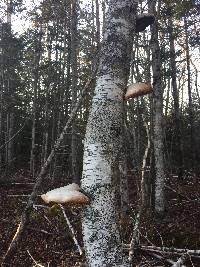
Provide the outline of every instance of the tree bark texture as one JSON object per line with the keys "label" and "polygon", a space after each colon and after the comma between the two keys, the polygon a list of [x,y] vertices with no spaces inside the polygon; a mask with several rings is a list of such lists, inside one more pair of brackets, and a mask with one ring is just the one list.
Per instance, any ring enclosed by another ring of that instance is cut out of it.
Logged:
{"label": "tree bark texture", "polygon": [[170,61],[171,69],[172,87],[172,91],[174,103],[174,112],[175,132],[175,140],[176,152],[178,156],[177,161],[178,171],[178,175],[179,179],[182,179],[183,173],[183,160],[182,141],[180,125],[180,117],[179,98],[179,94],[178,90],[176,77],[177,75],[176,59],[175,50],[175,46],[174,42],[175,40],[173,30],[173,25],[172,18],[170,15],[169,20],[169,29],[170,49]]}
{"label": "tree bark texture", "polygon": [[117,207],[115,193],[116,192],[113,179],[113,172],[120,150],[122,143],[123,102],[124,89],[125,89],[129,72],[130,50],[132,46],[132,40],[135,18],[136,9],[134,0],[111,0],[110,2],[105,25],[105,30],[95,91],[86,131],[83,164],[82,188],[91,196],[91,203],[83,210],[83,236],[87,259],[89,267],[128,266],[123,256],[118,223]]}
{"label": "tree bark texture", "polygon": [[[33,84],[33,95],[32,118],[32,127],[31,142],[31,146],[30,165],[30,171],[32,175],[33,179],[35,177],[35,173],[36,155],[36,123],[37,117],[36,119],[37,107],[38,88],[39,80],[39,66],[41,55],[41,44],[42,34],[41,26],[37,37],[37,33],[34,34],[36,34],[35,38],[35,42],[34,61],[34,65],[32,66]],[[38,37],[38,41],[37,39]]]}
{"label": "tree bark texture", "polygon": [[[160,215],[163,214],[165,207],[164,189],[165,175],[164,169],[163,140],[163,94],[161,76],[161,66],[160,49],[158,37],[158,22],[156,19],[154,23],[151,27],[151,39],[152,59],[153,81],[154,92],[153,105],[153,124],[154,129],[153,136],[155,163],[156,180],[155,183],[155,212]],[[156,14],[156,1],[152,1],[150,5],[150,13],[157,15]]]}
{"label": "tree bark texture", "polygon": [[192,94],[191,81],[191,77],[190,58],[189,44],[188,35],[188,27],[186,18],[184,18],[184,28],[185,32],[186,50],[186,59],[187,65],[186,63],[187,69],[187,75],[188,97],[188,110],[190,122],[190,134],[191,158],[191,167],[194,168],[196,164],[196,160],[195,145],[196,141],[195,143],[194,125],[194,115],[192,103]]}
{"label": "tree bark texture", "polygon": [[[78,34],[77,30],[78,18],[77,19],[78,13],[78,5],[77,0],[73,0],[72,3],[71,24],[71,57],[72,77],[72,109],[75,105],[77,100],[77,94],[78,74],[77,63],[78,43]],[[72,124],[72,141],[71,145],[72,151],[72,169],[73,181],[79,184],[80,183],[79,170],[78,160],[77,149],[78,142],[77,137],[77,132],[76,119],[75,119]]]}

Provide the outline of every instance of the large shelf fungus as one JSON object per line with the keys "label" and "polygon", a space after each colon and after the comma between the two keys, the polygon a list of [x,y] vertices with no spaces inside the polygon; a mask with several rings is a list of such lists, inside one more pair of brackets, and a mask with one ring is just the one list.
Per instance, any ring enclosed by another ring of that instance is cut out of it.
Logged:
{"label": "large shelf fungus", "polygon": [[54,190],[49,191],[45,194],[41,195],[41,198],[47,203],[54,202],[52,203],[62,204],[66,204],[81,205],[88,204],[90,201],[89,197],[84,194],[78,184],[73,183],[66,186],[54,189]]}
{"label": "large shelf fungus", "polygon": [[150,93],[154,90],[153,89],[150,83],[145,83],[139,82],[141,83],[135,83],[128,86],[126,93],[124,97],[125,100],[127,100],[127,99],[136,97],[145,95]]}

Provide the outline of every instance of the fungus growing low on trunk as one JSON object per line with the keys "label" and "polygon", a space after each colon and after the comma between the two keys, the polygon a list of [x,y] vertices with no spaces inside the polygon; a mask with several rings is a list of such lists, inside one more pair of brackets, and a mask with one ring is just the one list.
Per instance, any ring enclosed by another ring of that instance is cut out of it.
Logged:
{"label": "fungus growing low on trunk", "polygon": [[146,14],[142,14],[137,16],[136,19],[136,27],[135,31],[136,33],[144,31],[148,26],[154,23],[155,19],[154,15],[147,13]]}
{"label": "fungus growing low on trunk", "polygon": [[54,189],[54,190],[49,191],[45,194],[41,195],[41,198],[47,203],[54,202],[52,203],[65,204],[72,204],[76,205],[80,204],[81,205],[87,204],[91,201],[90,200],[84,193],[80,192],[81,190],[81,189],[78,184],[73,183],[66,186]]}
{"label": "fungus growing low on trunk", "polygon": [[127,99],[136,97],[145,95],[150,93],[154,90],[153,89],[150,83],[136,83],[129,85],[126,92],[124,99],[127,100]]}

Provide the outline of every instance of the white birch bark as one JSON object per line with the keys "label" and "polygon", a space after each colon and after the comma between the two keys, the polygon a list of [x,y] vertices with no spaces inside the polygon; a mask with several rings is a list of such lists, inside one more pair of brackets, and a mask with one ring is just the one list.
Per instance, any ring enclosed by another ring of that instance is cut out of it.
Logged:
{"label": "white birch bark", "polygon": [[123,106],[123,91],[126,86],[129,71],[130,49],[132,45],[132,41],[135,13],[135,0],[111,0],[106,18],[105,31],[101,54],[100,62],[95,91],[86,131],[83,168],[82,188],[91,196],[91,204],[84,209],[83,216],[83,236],[87,259],[88,263],[90,267],[98,267],[119,266],[124,267],[129,265],[123,257],[118,222],[118,217],[116,207],[115,188],[113,180],[113,171],[122,143],[122,136]]}

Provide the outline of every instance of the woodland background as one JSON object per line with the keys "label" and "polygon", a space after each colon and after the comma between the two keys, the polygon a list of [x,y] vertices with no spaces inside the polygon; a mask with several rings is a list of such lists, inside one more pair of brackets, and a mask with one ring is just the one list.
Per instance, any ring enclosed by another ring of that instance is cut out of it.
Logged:
{"label": "woodland background", "polygon": [[[0,226],[0,234],[2,239],[3,251],[5,253],[11,240],[21,213],[37,176],[48,157],[63,129],[84,88],[88,87],[82,103],[51,162],[43,186],[44,190],[72,182],[80,183],[82,165],[84,136],[95,85],[95,76],[101,44],[108,1],[100,0],[90,1],[46,0],[33,2],[29,5],[21,0],[0,2],[0,151],[0,170],[1,198],[3,219]],[[159,245],[163,238],[167,245],[185,248],[198,249],[200,245],[198,211],[199,200],[200,148],[200,106],[199,83],[200,52],[199,1],[186,0],[180,1],[167,0],[157,2],[158,38],[160,54],[162,86],[157,99],[160,105],[162,134],[159,138],[163,144],[162,154],[164,159],[164,175],[166,187],[166,207],[168,214],[163,224],[155,225],[154,217],[149,210],[154,210],[155,190],[155,161],[153,153],[153,118],[155,110],[153,106],[154,94],[129,100],[125,106],[124,132],[125,140],[124,150],[128,167],[127,172],[128,194],[130,205],[126,210],[128,216],[120,222],[125,231],[124,238],[129,241],[132,231],[134,218],[141,200],[148,211],[143,217],[140,230],[144,235],[148,230],[152,243]],[[26,235],[19,255],[15,256],[11,266],[31,265],[33,261],[25,249],[26,245],[31,247],[38,242],[36,231],[38,223],[45,229],[47,223],[49,228],[37,249],[31,252],[42,262],[53,264],[48,266],[71,266],[70,259],[79,261],[80,257],[73,253],[73,242],[66,244],[64,238],[57,242],[53,235],[63,235],[64,223],[55,210],[56,218],[52,217],[50,222],[45,222],[45,215],[32,214],[32,232]],[[150,81],[152,77],[151,38],[151,30],[149,26],[145,31],[136,34],[134,41],[130,70],[129,83]],[[49,243],[56,251],[60,249],[56,257],[44,251],[44,242],[49,233]],[[138,15],[148,11],[148,1],[138,1]],[[26,27],[17,29],[15,24],[17,16],[25,21]],[[141,180],[145,181],[147,190],[144,197],[140,197]],[[75,223],[79,235],[81,235],[79,216]],[[195,259],[188,262],[188,266],[195,266]],[[147,255],[146,261],[149,265],[150,259]],[[62,250],[69,252],[63,256]],[[50,234],[55,231],[56,224],[57,234]],[[67,215],[73,218],[72,212]],[[173,199],[179,203],[174,205]],[[149,229],[148,222],[152,222]],[[159,237],[158,230],[163,237]],[[141,254],[137,261],[141,261]],[[156,264],[153,260],[151,264]]]}

